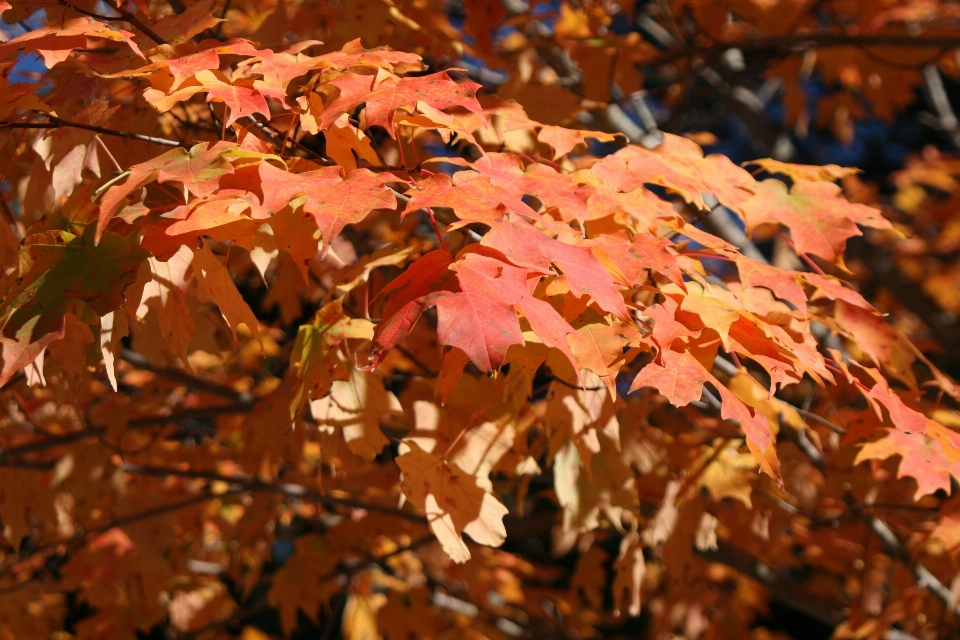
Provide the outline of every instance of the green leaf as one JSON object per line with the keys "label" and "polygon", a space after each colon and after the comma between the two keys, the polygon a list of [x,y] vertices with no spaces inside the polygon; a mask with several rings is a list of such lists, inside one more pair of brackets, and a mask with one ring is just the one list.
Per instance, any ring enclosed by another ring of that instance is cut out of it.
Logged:
{"label": "green leaf", "polygon": [[295,414],[306,402],[308,398],[317,398],[325,396],[330,390],[333,380],[348,380],[348,374],[341,359],[337,357],[336,348],[348,339],[372,339],[374,326],[369,320],[348,318],[344,313],[341,298],[318,310],[312,322],[308,324],[301,325],[291,354],[291,367],[296,371],[301,383],[295,392],[290,413]]}
{"label": "green leaf", "polygon": [[[0,290],[0,331],[5,338],[15,338],[20,345],[27,345],[41,341],[49,334],[62,331],[62,319],[73,301],[81,301],[102,316],[118,308],[123,302],[123,292],[136,278],[139,266],[150,254],[139,248],[137,237],[106,234],[98,245],[93,243],[95,229],[91,224],[82,238],[60,229],[33,234],[24,239],[20,249],[18,274],[8,278]],[[5,352],[3,376],[7,375],[7,362]]]}

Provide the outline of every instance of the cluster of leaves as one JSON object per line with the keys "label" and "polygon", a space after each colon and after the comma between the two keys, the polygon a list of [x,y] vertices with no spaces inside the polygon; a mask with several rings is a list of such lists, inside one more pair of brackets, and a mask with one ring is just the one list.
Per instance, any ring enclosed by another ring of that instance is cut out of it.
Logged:
{"label": "cluster of leaves", "polygon": [[[960,390],[935,364],[936,350],[908,339],[917,327],[888,319],[844,280],[858,280],[865,255],[847,264],[844,250],[867,230],[906,264],[924,254],[856,191],[855,170],[761,160],[744,168],[670,133],[644,137],[605,124],[597,131],[560,127],[587,100],[617,123],[616,98],[543,71],[601,51],[611,72],[657,54],[637,37],[609,35],[614,7],[561,5],[552,32],[523,10],[466,1],[463,31],[431,3],[293,4],[136,1],[116,4],[66,0],[45,12],[46,23],[0,44],[0,68],[10,77],[32,55],[46,65],[41,83],[11,84],[0,98],[0,260],[0,447],[0,634],[11,637],[131,638],[152,631],[183,638],[343,633],[348,638],[590,636],[622,628],[644,611],[649,635],[720,638],[751,633],[771,597],[793,603],[850,638],[881,637],[893,626],[921,638],[955,626],[960,512],[949,494],[960,464]],[[765,43],[814,19],[797,3],[794,21],[748,3],[662,4],[666,13],[725,27],[715,42],[746,36],[742,13]],[[460,70],[428,68],[424,61],[472,54],[492,65],[509,51],[520,80],[491,97]],[[929,211],[923,186],[959,173],[930,157],[907,168],[898,207]],[[0,1],[4,21],[20,22],[38,7]],[[412,38],[420,54],[372,46]],[[917,18],[889,11],[876,29]],[[753,239],[776,243],[772,258],[757,249]]]}

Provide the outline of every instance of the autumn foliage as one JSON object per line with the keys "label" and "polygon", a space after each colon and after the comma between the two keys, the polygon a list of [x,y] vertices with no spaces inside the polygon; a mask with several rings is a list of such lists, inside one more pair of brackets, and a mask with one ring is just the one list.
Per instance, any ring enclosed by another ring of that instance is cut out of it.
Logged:
{"label": "autumn foliage", "polygon": [[[950,313],[960,313],[960,160],[932,150],[912,158],[878,190],[851,168],[797,164],[776,140],[814,130],[852,141],[859,120],[897,117],[925,85],[939,110],[943,78],[957,76],[955,5],[932,2],[673,1],[622,6],[609,2],[286,1],[0,0],[5,36],[0,41],[0,523],[0,638],[551,638],[594,637],[773,638],[770,603],[788,607],[841,638],[940,638],[958,632],[960,552],[960,389],[953,380],[960,341]],[[738,163],[701,149],[716,137],[673,122],[686,136],[663,132],[645,101],[652,93],[684,119],[707,86],[736,114],[751,104],[733,80],[747,73],[780,83],[781,127],[753,133],[777,158]],[[830,93],[812,97],[806,80],[817,75]],[[948,102],[937,126],[951,133]]]}

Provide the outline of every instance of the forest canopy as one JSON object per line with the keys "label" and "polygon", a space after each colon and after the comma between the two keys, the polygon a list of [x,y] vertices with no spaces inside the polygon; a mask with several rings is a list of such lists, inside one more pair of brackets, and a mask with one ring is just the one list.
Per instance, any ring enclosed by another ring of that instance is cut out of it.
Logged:
{"label": "forest canopy", "polygon": [[437,638],[808,638],[926,640],[960,634],[960,237],[960,11],[954,3],[914,0],[623,0],[0,0],[0,639]]}

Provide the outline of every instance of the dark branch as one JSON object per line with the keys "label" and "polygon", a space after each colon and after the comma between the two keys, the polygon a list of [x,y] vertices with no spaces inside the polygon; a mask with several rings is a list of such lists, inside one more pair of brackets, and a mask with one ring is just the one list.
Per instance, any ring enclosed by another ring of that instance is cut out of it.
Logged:
{"label": "dark branch", "polygon": [[254,492],[271,492],[302,499],[311,500],[329,507],[343,507],[383,513],[396,516],[409,521],[426,524],[427,518],[419,514],[402,510],[396,507],[359,500],[331,496],[298,484],[290,483],[272,483],[245,476],[226,476],[214,472],[198,471],[130,464],[126,464],[121,467],[128,474],[159,477],[181,477],[222,482],[241,489]]}
{"label": "dark branch", "polygon": [[686,58],[690,59],[699,58],[714,59],[731,49],[740,49],[743,53],[778,54],[801,53],[808,50],[841,47],[863,47],[874,46],[919,49],[948,49],[960,47],[960,36],[924,37],[904,35],[851,35],[840,33],[814,33],[750,39],[671,51],[641,64],[643,66],[654,66],[664,64]]}
{"label": "dark branch", "polygon": [[180,370],[153,366],[146,357],[142,355],[127,349],[122,349],[119,354],[121,359],[137,368],[152,372],[157,375],[179,383],[197,391],[203,392],[230,400],[240,405],[253,405],[256,401],[256,397],[247,392],[240,392],[230,387],[200,378]]}
{"label": "dark branch", "polygon": [[59,0],[60,3],[84,15],[91,17],[95,19],[114,22],[119,21],[127,22],[135,27],[154,41],[159,44],[169,44],[169,42],[157,33],[133,14],[121,6],[112,8],[118,12],[119,16],[106,16],[85,10],[75,6],[66,0]]}
{"label": "dark branch", "polygon": [[54,129],[67,127],[87,130],[106,135],[142,141],[164,146],[189,148],[189,145],[172,140],[106,128],[98,126],[64,120],[50,114],[45,113],[41,115],[45,115],[51,122],[14,122],[0,123],[0,129]]}

